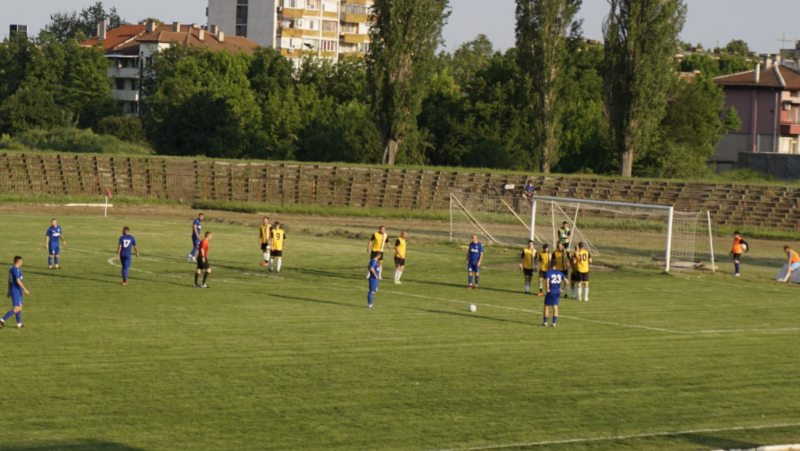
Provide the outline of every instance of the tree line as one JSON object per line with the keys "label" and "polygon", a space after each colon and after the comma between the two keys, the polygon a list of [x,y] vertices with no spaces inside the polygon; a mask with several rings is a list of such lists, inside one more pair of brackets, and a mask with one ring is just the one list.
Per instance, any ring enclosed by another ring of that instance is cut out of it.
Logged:
{"label": "tree line", "polygon": [[740,41],[731,42],[736,51],[718,57],[701,52],[675,58],[682,44],[678,39],[687,12],[683,0],[609,0],[609,13],[603,25],[604,43],[584,40],[578,15],[582,0],[516,0],[516,46],[501,52],[482,34],[451,52],[439,51],[450,8],[447,0],[377,0],[369,54],[364,58],[347,57],[337,63],[305,56],[297,69],[275,49],[259,48],[254,54],[219,52],[176,44],[156,55],[143,72],[139,118],[126,118],[111,97],[111,86],[105,74],[109,64],[100,49],[78,46],[92,20],[105,16],[123,24],[114,11],[104,12],[101,2],[80,13],[52,15],[52,23],[34,40],[12,35],[0,44],[0,131],[9,140],[35,129],[79,127],[151,147],[157,154],[279,160],[430,165],[668,177],[698,177],[709,173],[708,160],[722,135],[740,126],[735,110],[724,111],[724,94],[711,78],[751,68]]}

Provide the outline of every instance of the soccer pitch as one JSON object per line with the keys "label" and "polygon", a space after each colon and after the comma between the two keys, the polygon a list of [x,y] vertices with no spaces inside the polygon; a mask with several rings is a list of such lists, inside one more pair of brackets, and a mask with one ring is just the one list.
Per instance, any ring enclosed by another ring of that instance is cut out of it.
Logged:
{"label": "soccer pitch", "polygon": [[[366,240],[316,236],[296,224],[287,224],[287,246],[281,274],[270,273],[261,264],[256,228],[207,220],[203,230],[214,232],[209,257],[213,270],[206,289],[193,288],[194,263],[187,262],[191,212],[183,219],[137,219],[58,216],[69,247],[62,247],[61,271],[48,271],[44,237],[51,216],[4,214],[0,220],[0,268],[7,273],[15,254],[25,257],[24,282],[33,295],[26,297],[23,318],[27,330],[15,330],[12,317],[0,335],[3,346],[0,449],[203,450],[436,450],[481,449],[616,450],[620,449],[699,450],[797,442],[800,437],[799,288],[755,279],[706,274],[625,269],[592,273],[590,302],[562,300],[558,328],[541,327],[542,298],[522,294],[523,276],[516,268],[520,251],[487,247],[479,291],[466,290],[465,251],[458,246],[416,241],[413,229],[409,238],[408,264],[402,285],[392,284],[393,263],[389,257],[373,311],[366,308]],[[142,256],[134,261],[128,286],[123,287],[114,253],[123,226],[130,227]],[[400,230],[388,223],[391,240]]]}

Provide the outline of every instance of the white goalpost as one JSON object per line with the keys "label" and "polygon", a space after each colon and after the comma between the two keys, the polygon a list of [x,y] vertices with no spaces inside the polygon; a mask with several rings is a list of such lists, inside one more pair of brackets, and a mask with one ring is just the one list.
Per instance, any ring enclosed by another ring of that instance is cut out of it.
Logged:
{"label": "white goalpost", "polygon": [[[655,267],[667,271],[676,267],[689,269],[701,266],[712,256],[710,218],[704,213],[676,211],[673,207],[667,206],[540,196],[525,198],[506,196],[494,196],[452,191],[450,200],[451,240],[467,240],[475,233],[487,244],[523,247],[530,238],[541,250],[541,245],[547,243],[552,251],[558,241],[558,230],[565,222],[572,232],[568,250],[573,251],[580,241],[592,255],[594,260],[613,266],[634,266]],[[702,238],[707,228],[709,241]]]}

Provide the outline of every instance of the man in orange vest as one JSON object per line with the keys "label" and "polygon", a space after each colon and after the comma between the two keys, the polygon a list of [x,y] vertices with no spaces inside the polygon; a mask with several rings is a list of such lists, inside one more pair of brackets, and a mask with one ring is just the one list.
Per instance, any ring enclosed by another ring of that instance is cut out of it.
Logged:
{"label": "man in orange vest", "polygon": [[787,267],[787,272],[785,277],[782,281],[787,283],[792,273],[800,268],[800,255],[796,252],[792,250],[789,246],[784,246],[784,250],[788,258]]}

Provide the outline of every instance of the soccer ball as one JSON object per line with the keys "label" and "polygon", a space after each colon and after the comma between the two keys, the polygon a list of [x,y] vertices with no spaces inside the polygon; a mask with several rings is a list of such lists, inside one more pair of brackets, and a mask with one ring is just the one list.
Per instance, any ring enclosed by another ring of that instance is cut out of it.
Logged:
{"label": "soccer ball", "polygon": [[744,253],[748,252],[748,245],[746,243],[742,243],[741,246]]}
{"label": "soccer ball", "polygon": [[477,309],[475,305],[474,304],[470,304],[469,309],[470,312],[476,312]]}

